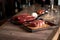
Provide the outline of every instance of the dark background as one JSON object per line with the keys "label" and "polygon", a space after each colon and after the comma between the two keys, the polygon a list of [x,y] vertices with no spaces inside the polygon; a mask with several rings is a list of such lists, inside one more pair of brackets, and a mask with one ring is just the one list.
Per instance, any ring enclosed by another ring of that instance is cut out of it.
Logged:
{"label": "dark background", "polygon": [[[3,12],[2,14],[4,14],[2,16],[6,15],[4,16],[9,17],[10,17],[14,15],[15,15],[15,11],[16,7],[15,6],[15,2],[17,2],[18,6],[18,7],[16,8],[21,9],[19,8],[20,4],[22,4],[20,5],[26,4],[26,0],[5,0],[0,0],[0,12]],[[44,3],[42,0],[35,0],[35,3],[42,4],[44,4],[42,3],[47,4],[48,4],[49,6],[50,2],[49,0],[44,1],[46,2]],[[58,5],[58,0],[54,0],[54,4],[57,5]],[[30,0],[32,6],[33,3],[33,0]],[[2,17],[0,15],[0,17],[1,19]],[[21,1],[21,3],[19,2],[20,1]],[[3,6],[2,7],[2,5],[3,5]],[[6,12],[4,12],[4,11],[5,11]],[[0,14],[1,15],[1,13]]]}

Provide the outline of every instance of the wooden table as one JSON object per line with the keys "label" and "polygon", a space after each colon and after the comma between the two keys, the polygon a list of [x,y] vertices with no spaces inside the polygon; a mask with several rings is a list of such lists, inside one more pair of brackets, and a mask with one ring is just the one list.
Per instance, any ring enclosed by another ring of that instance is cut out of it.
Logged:
{"label": "wooden table", "polygon": [[53,29],[49,30],[40,31],[32,33],[25,32],[22,28],[21,30],[20,26],[15,25],[10,23],[11,22],[7,22],[1,26],[0,29],[0,40],[57,40],[57,37],[58,39],[60,29],[58,28],[51,30]]}
{"label": "wooden table", "polygon": [[[59,36],[60,28],[59,27],[55,29],[45,30],[32,33],[29,33],[20,28],[20,26],[15,25],[11,23],[8,21],[7,22],[3,24],[0,28],[0,40],[57,40],[58,36]],[[21,13],[23,13],[27,11],[25,10],[24,10],[18,14],[17,15],[19,15]],[[32,11],[31,9],[30,11]],[[16,16],[16,15],[15,15],[15,16]]]}

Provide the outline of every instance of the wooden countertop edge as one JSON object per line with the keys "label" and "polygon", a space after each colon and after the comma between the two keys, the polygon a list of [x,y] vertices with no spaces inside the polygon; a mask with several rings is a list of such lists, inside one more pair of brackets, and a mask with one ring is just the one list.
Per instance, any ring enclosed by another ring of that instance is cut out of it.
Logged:
{"label": "wooden countertop edge", "polygon": [[60,32],[60,27],[56,29],[55,29],[53,33],[49,35],[52,35],[50,36],[49,36],[47,40],[57,40],[59,36]]}

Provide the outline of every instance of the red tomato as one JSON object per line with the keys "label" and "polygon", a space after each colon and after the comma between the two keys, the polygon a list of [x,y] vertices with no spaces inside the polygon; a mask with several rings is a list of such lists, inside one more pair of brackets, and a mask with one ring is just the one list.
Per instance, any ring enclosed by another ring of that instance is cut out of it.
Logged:
{"label": "red tomato", "polygon": [[41,10],[41,9],[36,12],[39,14],[43,14],[44,10]]}

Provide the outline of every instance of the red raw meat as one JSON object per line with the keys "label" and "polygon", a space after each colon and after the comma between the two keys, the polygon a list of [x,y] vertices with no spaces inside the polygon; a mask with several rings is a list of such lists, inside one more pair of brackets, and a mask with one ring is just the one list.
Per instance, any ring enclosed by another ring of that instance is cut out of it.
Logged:
{"label": "red raw meat", "polygon": [[46,23],[42,20],[35,20],[33,21],[32,21],[28,23],[24,23],[25,26],[34,27],[39,27],[43,25],[44,24]]}
{"label": "red raw meat", "polygon": [[22,14],[13,18],[15,21],[15,18],[17,18],[19,23],[25,23],[23,22],[32,20],[36,19],[32,16],[28,14]]}

